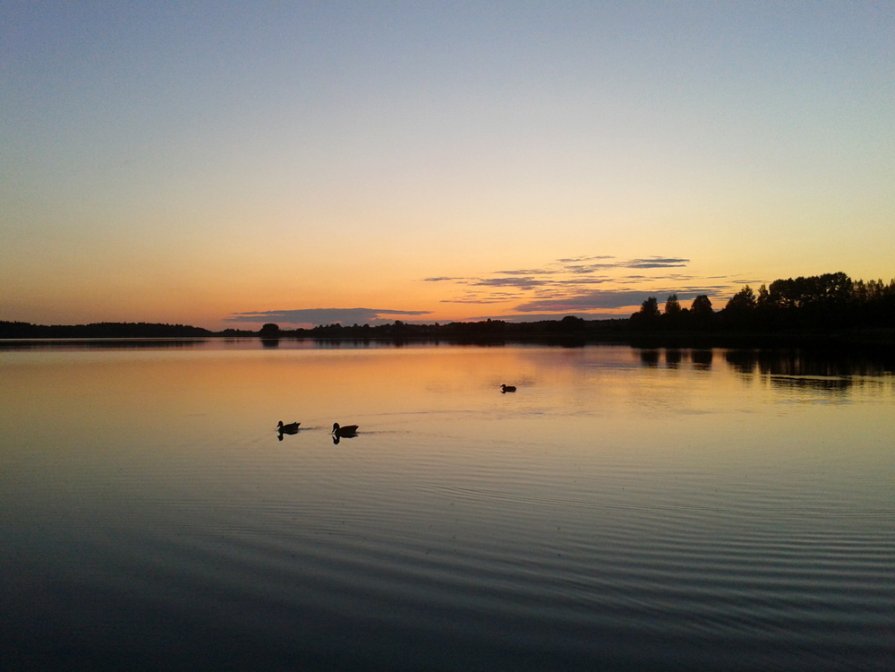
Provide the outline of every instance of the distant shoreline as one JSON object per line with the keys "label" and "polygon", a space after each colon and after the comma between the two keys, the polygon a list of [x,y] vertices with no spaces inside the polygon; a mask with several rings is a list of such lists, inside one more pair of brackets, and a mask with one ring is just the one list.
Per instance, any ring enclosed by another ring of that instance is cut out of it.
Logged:
{"label": "distant shoreline", "polygon": [[696,296],[689,308],[682,306],[675,293],[668,296],[662,312],[656,296],[648,297],[629,318],[587,320],[570,314],[560,319],[520,322],[498,320],[421,324],[396,321],[392,323],[353,325],[332,324],[286,330],[271,321],[257,330],[229,329],[215,331],[184,324],[133,322],[105,322],[75,325],[38,325],[25,322],[0,321],[0,341],[98,339],[116,340],[161,339],[258,338],[271,345],[282,339],[307,339],[319,342],[441,342],[466,344],[536,343],[569,346],[592,344],[624,344],[640,347],[753,347],[880,348],[895,351],[895,282],[854,280],[840,271],[817,276],[779,279],[755,292],[747,284],[731,298],[723,309],[716,311],[707,295]]}
{"label": "distant shoreline", "polygon": [[578,318],[566,318],[562,320],[519,323],[493,321],[422,325],[398,322],[375,326],[351,326],[331,325],[307,329],[285,330],[269,325],[257,331],[229,329],[217,332],[193,326],[146,323],[100,323],[80,325],[38,325],[20,322],[0,322],[0,341],[9,346],[19,343],[72,344],[79,342],[106,344],[133,342],[187,342],[211,339],[260,339],[271,344],[281,340],[304,340],[318,342],[384,342],[388,343],[439,342],[470,345],[533,344],[572,346],[610,344],[650,347],[707,348],[712,347],[753,348],[780,347],[845,348],[857,347],[895,348],[895,328],[885,327],[819,328],[762,330],[703,329],[699,330],[648,329],[627,319],[586,321]]}

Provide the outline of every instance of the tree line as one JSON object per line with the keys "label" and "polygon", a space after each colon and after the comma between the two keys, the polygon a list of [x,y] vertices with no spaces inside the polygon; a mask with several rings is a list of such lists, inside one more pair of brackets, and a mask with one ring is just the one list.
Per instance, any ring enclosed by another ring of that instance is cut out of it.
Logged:
{"label": "tree line", "polygon": [[676,294],[669,295],[661,312],[655,296],[644,301],[639,311],[630,317],[631,325],[640,330],[721,330],[734,331],[823,330],[850,328],[872,328],[895,327],[895,279],[886,284],[881,280],[853,280],[843,271],[819,275],[775,280],[769,286],[761,285],[756,293],[748,284],[732,296],[722,310],[715,312],[707,295],[697,296],[689,309],[681,307]]}
{"label": "tree line", "polygon": [[166,324],[139,322],[131,323],[106,322],[75,325],[40,325],[23,322],[0,321],[0,338],[11,339],[67,339],[78,338],[82,339],[103,338],[198,338],[213,335],[211,331],[202,328],[179,324]]}
{"label": "tree line", "polygon": [[561,319],[519,323],[500,320],[425,324],[398,322],[375,325],[320,325],[313,328],[281,329],[276,323],[265,324],[259,331],[228,329],[218,332],[181,324],[127,323],[98,323],[82,325],[35,325],[26,322],[0,322],[0,339],[107,338],[158,338],[259,337],[270,345],[282,338],[307,338],[323,342],[380,340],[398,343],[419,340],[490,344],[517,341],[570,344],[593,342],[630,342],[662,340],[682,344],[687,340],[701,343],[770,344],[782,340],[801,340],[832,335],[845,340],[861,331],[859,340],[865,340],[867,330],[880,332],[871,340],[892,344],[895,337],[895,279],[886,284],[881,280],[853,280],[843,272],[777,280],[755,291],[748,285],[735,293],[721,310],[716,310],[707,295],[696,296],[689,307],[683,307],[676,294],[669,295],[661,308],[657,297],[648,297],[630,318],[591,320],[569,315]]}

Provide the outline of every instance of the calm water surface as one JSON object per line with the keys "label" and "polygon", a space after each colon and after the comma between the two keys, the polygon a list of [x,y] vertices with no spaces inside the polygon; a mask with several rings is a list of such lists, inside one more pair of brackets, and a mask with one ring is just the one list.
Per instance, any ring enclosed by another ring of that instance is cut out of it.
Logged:
{"label": "calm water surface", "polygon": [[[726,351],[637,350],[625,347],[316,347],[285,341],[273,349],[248,341],[130,347],[0,349],[0,669],[600,670],[895,670],[895,377],[885,365]],[[332,422],[360,424],[359,436],[332,443]],[[278,420],[302,422],[300,433],[279,437],[274,428]],[[516,394],[500,394],[502,382],[517,384]]]}

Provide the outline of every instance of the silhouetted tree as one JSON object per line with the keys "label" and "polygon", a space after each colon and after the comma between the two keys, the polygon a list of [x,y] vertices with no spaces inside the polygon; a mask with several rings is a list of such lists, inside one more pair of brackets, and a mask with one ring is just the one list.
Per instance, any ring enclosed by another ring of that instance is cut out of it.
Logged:
{"label": "silhouetted tree", "polygon": [[679,315],[681,311],[681,307],[678,298],[676,294],[670,294],[666,301],[664,311],[665,315],[673,317]]}
{"label": "silhouetted tree", "polygon": [[654,329],[658,323],[660,316],[657,300],[655,297],[649,297],[643,302],[639,311],[631,315],[630,322],[638,328],[645,328]]}
{"label": "silhouetted tree", "polygon": [[640,310],[632,315],[632,320],[640,328],[646,327],[650,329],[655,329],[659,324],[661,315],[656,297],[648,297],[641,305]]}
{"label": "silhouetted tree", "polygon": [[648,297],[642,304],[639,314],[642,318],[649,319],[659,318],[660,314],[656,297]]}
{"label": "silhouetted tree", "polygon": [[711,302],[707,295],[700,295],[695,297],[690,309],[691,315],[694,317],[702,318],[711,317],[714,313]]}
{"label": "silhouetted tree", "polygon": [[694,298],[687,316],[690,327],[695,329],[704,331],[713,328],[716,318],[711,301],[707,295],[700,295]]}
{"label": "silhouetted tree", "polygon": [[[757,321],[758,301],[755,293],[749,285],[746,285],[730,298],[721,314],[721,319],[723,323],[740,328],[754,326]],[[766,310],[766,305],[763,300],[763,310]],[[767,294],[766,289],[763,293]]]}
{"label": "silhouetted tree", "polygon": [[739,315],[749,313],[755,310],[757,304],[757,300],[754,292],[749,285],[745,285],[741,290],[732,296],[725,307],[725,311],[729,311],[729,313]]}

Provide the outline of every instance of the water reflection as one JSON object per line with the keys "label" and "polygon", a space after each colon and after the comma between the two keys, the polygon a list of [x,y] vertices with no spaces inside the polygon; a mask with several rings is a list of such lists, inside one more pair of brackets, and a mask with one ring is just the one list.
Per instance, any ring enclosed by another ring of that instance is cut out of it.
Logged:
{"label": "water reflection", "polygon": [[729,350],[724,353],[725,360],[731,368],[745,378],[760,376],[770,381],[771,385],[782,388],[802,389],[826,392],[833,394],[841,393],[854,386],[862,386],[870,380],[889,374],[893,371],[892,363],[886,356],[870,355],[860,351],[856,352],[796,350]]}
{"label": "water reflection", "polygon": [[720,352],[730,369],[744,379],[759,377],[766,378],[775,388],[802,389],[838,394],[856,386],[879,385],[881,377],[890,375],[895,367],[891,356],[887,353],[859,351],[851,352],[791,349],[785,350],[733,349],[728,350],[664,348],[635,348],[636,357],[642,367],[649,369],[658,369],[664,362],[664,368],[673,370],[684,369],[706,372],[711,370],[716,352]]}
{"label": "water reflection", "polygon": [[706,370],[711,368],[713,359],[713,351],[709,349],[705,350],[695,350],[691,351],[691,360],[694,364],[694,368]]}
{"label": "water reflection", "polygon": [[682,351],[678,349],[666,349],[665,353],[665,357],[666,365],[670,368],[677,368],[682,361],[684,356]]}
{"label": "water reflection", "polygon": [[650,367],[654,367],[658,366],[660,354],[659,350],[651,349],[644,349],[640,351],[640,359],[644,366]]}

